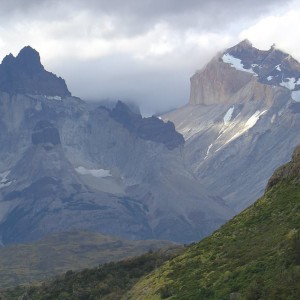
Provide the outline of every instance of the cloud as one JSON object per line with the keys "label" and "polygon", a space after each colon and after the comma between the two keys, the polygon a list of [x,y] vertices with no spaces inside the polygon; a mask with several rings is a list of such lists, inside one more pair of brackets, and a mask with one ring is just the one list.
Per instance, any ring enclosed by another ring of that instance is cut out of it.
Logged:
{"label": "cloud", "polygon": [[300,25],[300,5],[299,1],[295,1],[289,4],[283,13],[280,11],[276,11],[274,15],[268,16],[262,19],[254,25],[240,33],[241,40],[246,37],[253,42],[255,46],[261,49],[268,49],[270,45],[274,43],[282,50],[290,54],[300,61],[300,43],[298,38]]}
{"label": "cloud", "polygon": [[65,78],[72,93],[86,99],[94,99],[113,98],[134,100],[141,104],[143,112],[150,113],[163,110],[186,103],[189,95],[189,78],[195,70],[200,68],[217,52],[236,43],[242,38],[247,37],[256,45],[265,47],[266,42],[270,45],[274,42],[292,52],[297,54],[299,44],[295,38],[289,39],[293,31],[299,28],[299,7],[296,2],[280,0],[258,0],[248,1],[230,0],[226,1],[216,0],[207,1],[197,0],[126,0],[97,0],[18,0],[12,1],[0,0],[0,58],[11,52],[16,55],[22,47],[29,44],[40,52],[42,60],[46,68]]}

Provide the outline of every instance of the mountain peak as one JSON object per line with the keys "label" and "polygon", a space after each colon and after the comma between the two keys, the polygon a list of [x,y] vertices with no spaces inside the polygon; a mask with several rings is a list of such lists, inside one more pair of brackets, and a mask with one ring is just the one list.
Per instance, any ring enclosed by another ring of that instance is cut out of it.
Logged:
{"label": "mountain peak", "polygon": [[[250,91],[257,93],[248,99],[267,99],[274,91],[265,86],[273,86],[282,87],[286,89],[283,93],[286,94],[296,102],[300,102],[300,63],[288,54],[279,49],[273,44],[269,50],[260,50],[252,46],[250,40],[244,40],[218,55],[200,71],[191,77],[191,85],[190,104],[203,104],[228,103],[235,103],[241,99],[236,93],[246,87],[249,83],[256,86],[256,92],[252,87]],[[266,94],[266,90],[270,91]],[[249,96],[249,92],[245,92]]]}
{"label": "mountain peak", "polygon": [[41,64],[40,57],[39,53],[36,50],[29,46],[26,46],[20,51],[16,58],[16,60],[20,66],[21,67],[25,68],[28,72],[32,73],[39,72],[43,71],[44,69],[43,65]]}
{"label": "mountain peak", "polygon": [[247,48],[251,48],[253,47],[251,42],[247,39],[244,39],[235,46],[236,48],[240,48],[244,49]]}
{"label": "mountain peak", "polygon": [[63,97],[70,96],[71,94],[68,89],[64,80],[50,72],[46,71],[41,63],[40,56],[38,52],[30,46],[25,46],[15,58],[11,53],[5,57],[0,65],[0,91],[12,94],[18,93],[21,94],[42,95]]}

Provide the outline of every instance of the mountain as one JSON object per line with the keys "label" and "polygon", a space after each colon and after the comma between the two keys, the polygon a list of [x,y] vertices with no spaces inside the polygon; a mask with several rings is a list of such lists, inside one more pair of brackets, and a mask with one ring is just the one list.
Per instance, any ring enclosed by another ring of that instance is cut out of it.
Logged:
{"label": "mountain", "polygon": [[22,94],[45,95],[52,97],[63,97],[71,95],[67,88],[65,81],[61,78],[59,78],[52,73],[46,71],[40,61],[40,57],[38,52],[29,46],[22,49],[16,58],[11,54],[6,56],[3,60],[0,66],[0,90],[11,94],[16,93]]}
{"label": "mountain", "polygon": [[7,299],[15,299],[21,295],[25,299],[123,299],[146,300],[157,299],[203,299],[207,300],[236,299],[264,299],[269,300],[282,299],[297,300],[300,296],[300,164],[300,146],[294,152],[291,162],[279,168],[269,180],[265,194],[257,202],[224,225],[210,236],[198,243],[194,243],[180,251],[172,258],[166,258],[162,252],[154,253],[80,272],[69,272],[55,280],[49,281],[39,286],[34,286],[3,292]]}
{"label": "mountain", "polygon": [[183,107],[175,110],[162,116],[162,120],[174,122],[177,131],[183,135],[186,142],[183,151],[185,163],[191,167],[194,174],[201,183],[218,196],[224,199],[228,206],[238,212],[247,207],[262,195],[268,179],[276,168],[290,159],[293,150],[300,142],[299,128],[300,124],[299,114],[300,110],[299,96],[300,90],[300,64],[289,55],[278,49],[274,45],[267,51],[258,50],[246,40],[216,55],[203,69],[195,73],[191,78],[191,89],[189,103]]}
{"label": "mountain", "polygon": [[156,239],[171,240],[184,243],[196,240],[208,235],[232,216],[233,212],[224,202],[222,198],[210,193],[195,177],[183,157],[184,140],[171,122],[164,122],[157,117],[144,118],[137,112],[132,111],[123,103],[119,102],[111,109],[101,106],[95,108],[78,98],[71,96],[63,80],[46,71],[40,62],[39,55],[33,48],[25,47],[16,58],[10,56],[5,58],[0,66],[0,130],[0,242],[4,245],[37,240],[51,233],[78,230],[85,230],[133,239]]}
{"label": "mountain", "polygon": [[149,240],[145,241],[131,241],[101,234],[84,231],[73,231],[67,232],[52,234],[38,241],[32,243],[11,245],[0,249],[0,288],[5,288],[12,287],[23,284],[31,284],[59,275],[72,269],[73,271],[87,268],[91,268],[101,264],[119,260],[164,248],[180,249],[182,247],[169,242]]}

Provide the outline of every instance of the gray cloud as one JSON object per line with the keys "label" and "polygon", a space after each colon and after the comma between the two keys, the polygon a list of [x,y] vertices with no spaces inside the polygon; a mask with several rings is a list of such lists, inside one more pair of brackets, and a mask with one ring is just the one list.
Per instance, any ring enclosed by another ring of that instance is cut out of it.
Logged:
{"label": "gray cloud", "polygon": [[0,16],[10,19],[15,15],[19,18],[37,18],[46,19],[53,21],[63,18],[72,18],[73,15],[82,12],[86,12],[92,16],[100,18],[104,15],[108,15],[115,19],[119,31],[125,34],[139,34],[144,31],[149,29],[154,23],[161,22],[166,22],[179,29],[194,28],[201,30],[226,30],[226,26],[241,20],[251,20],[269,12],[273,9],[290,1],[283,0],[254,0],[250,1],[230,0],[225,1],[219,0],[154,0],[109,0],[25,0],[27,1],[19,0],[12,1],[0,0],[1,7]]}
{"label": "gray cloud", "polygon": [[18,0],[12,1],[0,0],[0,54],[6,51],[15,53],[28,43],[39,51],[46,68],[65,78],[73,94],[80,96],[84,99],[97,100],[108,98],[133,100],[142,105],[142,110],[147,114],[165,110],[186,103],[189,95],[189,77],[218,51],[239,41],[240,32],[256,24],[261,17],[270,15],[279,10],[283,11],[293,1],[279,0],[254,0],[250,1],[230,0],[185,0],[74,0]]}

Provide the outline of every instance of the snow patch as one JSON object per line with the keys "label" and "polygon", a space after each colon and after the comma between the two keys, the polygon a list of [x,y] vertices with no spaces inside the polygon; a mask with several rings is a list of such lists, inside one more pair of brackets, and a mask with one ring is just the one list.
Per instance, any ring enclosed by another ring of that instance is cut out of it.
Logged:
{"label": "snow patch", "polygon": [[234,135],[227,141],[226,141],[224,145],[219,148],[216,152],[218,151],[224,146],[242,135],[247,131],[253,127],[257,122],[261,116],[267,112],[267,110],[265,110],[261,112],[258,110],[248,119],[243,128]]}
{"label": "snow patch", "polygon": [[269,81],[271,81],[273,78],[273,76],[268,76],[267,79]]}
{"label": "snow patch", "polygon": [[251,128],[256,124],[260,117],[261,116],[268,110],[265,110],[261,112],[258,109],[248,120],[245,125],[246,130],[250,129]]}
{"label": "snow patch", "polygon": [[246,72],[254,74],[257,74],[251,69],[253,68],[247,69],[245,69],[243,63],[242,65],[242,61],[240,59],[236,58],[228,53],[227,53],[222,56],[222,60],[224,63],[231,64],[229,65],[237,70]]}
{"label": "snow patch", "polygon": [[87,169],[81,166],[78,167],[74,169],[80,174],[83,175],[90,175],[99,178],[109,177],[112,176],[109,170],[101,169]]}
{"label": "snow patch", "polygon": [[281,64],[280,64],[275,67],[278,71],[281,71]]}
{"label": "snow patch", "polygon": [[234,104],[233,106],[229,108],[229,109],[226,113],[223,119],[224,123],[224,125],[227,125],[230,121],[231,120],[234,109]]}
{"label": "snow patch", "polygon": [[297,82],[295,78],[285,78],[280,84],[280,85],[289,89],[289,90],[293,90],[298,82],[299,80]]}
{"label": "snow patch", "polygon": [[8,174],[9,176],[10,170],[9,170],[7,171],[6,171],[2,173],[0,173],[0,180],[1,178],[0,185],[0,189],[4,187],[10,186],[9,185],[13,182],[8,180],[7,179]]}
{"label": "snow patch", "polygon": [[49,100],[62,101],[62,97],[58,96],[46,96],[45,94],[45,98]]}
{"label": "snow patch", "polygon": [[300,90],[298,91],[292,91],[291,96],[294,101],[299,102],[300,102]]}
{"label": "snow patch", "polygon": [[274,114],[271,119],[271,124],[273,124],[276,118],[276,115]]}
{"label": "snow patch", "polygon": [[208,156],[213,145],[214,144],[210,144],[207,150],[206,155],[204,158],[204,160],[206,160]]}

